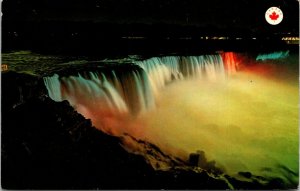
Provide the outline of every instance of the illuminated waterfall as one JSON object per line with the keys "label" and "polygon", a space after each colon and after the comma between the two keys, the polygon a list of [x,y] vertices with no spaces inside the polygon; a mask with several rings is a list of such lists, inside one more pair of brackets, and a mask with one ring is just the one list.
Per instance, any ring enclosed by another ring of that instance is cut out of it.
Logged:
{"label": "illuminated waterfall", "polygon": [[275,52],[267,54],[259,54],[256,58],[257,62],[259,60],[263,61],[266,60],[272,60],[281,59],[285,58],[289,56],[289,51],[277,51],[279,52]]}
{"label": "illuminated waterfall", "polygon": [[45,85],[48,91],[48,93],[50,97],[51,98],[55,101],[62,101],[61,92],[59,77],[57,74],[55,74],[51,77],[45,77],[44,80]]}
{"label": "illuminated waterfall", "polygon": [[75,76],[60,77],[56,74],[51,77],[45,77],[44,82],[50,97],[56,101],[68,100],[73,106],[82,108],[91,107],[107,108],[115,110],[122,113],[131,113],[135,114],[149,110],[155,106],[155,96],[159,95],[160,90],[173,81],[193,78],[211,80],[215,81],[220,80],[224,80],[226,76],[236,72],[236,63],[233,53],[225,53],[221,55],[185,56],[177,56],[155,57],[141,61],[136,61],[133,66],[128,66],[128,68],[140,66],[140,69],[134,69],[123,71],[116,73],[113,69],[109,72],[82,72]]}
{"label": "illuminated waterfall", "polygon": [[[212,55],[192,56],[173,56],[157,57],[141,60],[136,60],[131,63],[105,64],[98,66],[92,70],[86,65],[86,70],[78,73],[67,71],[44,78],[44,83],[48,91],[49,97],[56,101],[68,100],[71,105],[80,113],[91,121],[96,128],[108,134],[122,137],[121,143],[127,151],[142,155],[156,169],[169,169],[168,165],[144,145],[142,141],[148,142],[156,146],[168,155],[185,160],[189,153],[199,150],[204,151],[208,161],[215,161],[214,165],[203,170],[209,170],[214,166],[225,170],[226,174],[244,181],[245,177],[240,176],[240,172],[248,172],[252,174],[248,181],[257,180],[266,183],[274,178],[279,178],[288,184],[298,185],[299,168],[298,143],[298,85],[297,80],[290,83],[289,78],[297,79],[299,71],[294,69],[297,63],[298,57],[290,57],[286,60],[272,61],[266,63],[256,62],[251,58],[230,52]],[[284,52],[277,55],[284,56],[289,53]],[[256,177],[266,177],[261,180]],[[272,54],[264,57],[276,56]],[[225,148],[230,147],[230,152]],[[266,68],[268,73],[264,73]]]}
{"label": "illuminated waterfall", "polygon": [[[176,56],[158,57],[154,57],[143,61],[138,61],[134,63],[138,65],[149,75],[150,84],[154,94],[157,95],[160,89],[170,82],[175,80],[179,80],[187,78],[195,78],[211,80],[225,79],[226,75],[223,59],[221,55],[207,55],[203,56],[186,56],[182,57]],[[226,56],[225,59],[233,58],[233,57]],[[231,59],[231,65],[235,64],[233,60]]]}
{"label": "illuminated waterfall", "polygon": [[224,62],[224,67],[225,67],[228,74],[233,74],[237,72],[237,68],[239,63],[237,61],[235,54],[232,52],[228,52],[223,54],[222,54]]}
{"label": "illuminated waterfall", "polygon": [[135,64],[139,65],[147,74],[149,78],[151,87],[155,95],[157,95],[160,89],[162,88],[168,83],[172,81],[172,79],[181,79],[183,78],[179,68],[179,57],[166,57],[158,58],[160,57],[155,57],[150,59],[136,62]]}
{"label": "illuminated waterfall", "polygon": [[51,77],[44,77],[44,82],[47,88],[50,98],[56,101],[68,100],[70,104],[76,107],[99,107],[99,109],[108,108],[115,110],[121,113],[125,113],[129,112],[136,113],[152,108],[154,106],[154,102],[149,85],[147,75],[142,71],[136,71],[132,70],[126,75],[121,75],[119,78],[113,70],[108,74],[95,72],[91,72],[75,75],[77,76],[60,77],[56,74]]}

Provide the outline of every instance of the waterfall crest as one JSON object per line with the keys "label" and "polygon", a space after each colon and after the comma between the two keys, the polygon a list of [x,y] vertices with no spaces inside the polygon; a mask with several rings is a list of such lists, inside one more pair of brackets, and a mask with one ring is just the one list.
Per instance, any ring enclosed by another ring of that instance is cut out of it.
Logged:
{"label": "waterfall crest", "polygon": [[61,77],[57,74],[50,77],[44,77],[44,82],[49,94],[50,98],[56,101],[68,100],[73,106],[90,107],[97,107],[113,109],[122,113],[130,113],[135,114],[149,110],[155,106],[155,98],[159,93],[160,90],[173,81],[193,78],[210,80],[214,81],[223,80],[229,75],[236,72],[237,64],[232,52],[222,54],[195,56],[175,56],[155,57],[141,61],[136,61],[133,63],[141,69],[136,68],[117,72],[113,69],[108,72],[80,72],[75,76]]}

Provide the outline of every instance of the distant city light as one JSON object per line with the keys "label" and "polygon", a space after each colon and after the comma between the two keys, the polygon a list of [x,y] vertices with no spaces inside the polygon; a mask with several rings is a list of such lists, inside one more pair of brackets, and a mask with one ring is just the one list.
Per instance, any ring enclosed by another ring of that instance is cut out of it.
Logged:
{"label": "distant city light", "polygon": [[299,41],[300,38],[298,37],[282,37],[282,40],[288,41],[286,40],[292,41],[290,40],[295,41]]}
{"label": "distant city light", "polygon": [[125,36],[127,37],[122,37],[122,39],[145,39],[145,37],[139,36]]}
{"label": "distant city light", "polygon": [[282,37],[281,41],[282,40],[284,41],[288,44],[299,44],[299,42],[300,38],[298,37]]}

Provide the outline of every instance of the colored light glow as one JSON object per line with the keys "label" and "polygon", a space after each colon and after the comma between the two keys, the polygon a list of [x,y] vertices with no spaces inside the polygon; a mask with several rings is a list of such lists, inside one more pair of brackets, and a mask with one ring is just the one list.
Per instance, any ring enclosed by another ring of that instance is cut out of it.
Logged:
{"label": "colored light glow", "polygon": [[[297,183],[298,176],[291,175],[288,181],[278,166],[283,165],[297,174],[298,172],[298,95],[298,85],[297,81],[292,84],[283,80],[275,81],[261,76],[261,73],[255,73],[255,69],[253,71],[237,73],[234,78],[221,82],[217,83],[205,81],[182,81],[170,86],[163,91],[158,102],[158,108],[154,111],[140,118],[140,120],[145,122],[145,132],[147,132],[147,138],[161,147],[170,152],[178,153],[178,151],[185,152],[187,157],[188,153],[194,152],[197,150],[202,150],[206,153],[208,160],[215,160],[218,166],[234,177],[240,171],[248,171],[254,174],[266,177],[281,177],[287,182],[292,181]],[[266,171],[263,169],[272,169],[272,171]],[[295,76],[297,72],[291,74]],[[173,150],[170,148],[177,148]]]}
{"label": "colored light glow", "polygon": [[[208,160],[215,160],[217,166],[230,175],[235,176],[241,171],[246,171],[264,177],[280,177],[288,183],[298,183],[298,175],[289,174],[288,178],[279,166],[283,166],[298,174],[298,144],[298,70],[290,69],[290,63],[280,64],[265,63],[261,66],[258,62],[243,60],[243,65],[239,65],[237,54],[230,52],[219,55],[194,57],[174,57],[154,58],[141,62],[135,63],[146,71],[148,81],[138,73],[134,72],[126,81],[117,77],[113,80],[93,75],[90,79],[75,77],[63,79],[64,83],[57,82],[57,76],[45,79],[45,83],[54,99],[68,99],[75,108],[86,117],[91,119],[93,123],[97,128],[110,134],[117,135],[128,133],[135,137],[149,141],[157,145],[164,151],[186,160],[189,154],[198,150],[204,151]],[[155,96],[155,109],[145,110],[138,115],[133,116],[128,113],[128,106],[130,102],[135,102],[140,108]],[[121,82],[128,82],[124,87],[133,99],[129,100],[124,99],[124,93],[120,93]],[[152,97],[144,91],[139,91],[144,88],[151,89]],[[133,151],[135,146],[124,142],[125,146],[130,147]],[[52,94],[58,88],[63,91],[59,94]],[[282,69],[286,69],[282,78]]]}
{"label": "colored light glow", "polygon": [[225,68],[229,74],[233,74],[237,72],[238,65],[239,63],[237,61],[236,54],[232,52],[226,52],[222,54],[224,64]]}
{"label": "colored light glow", "polygon": [[267,54],[259,54],[256,59],[257,61],[260,60],[264,61],[265,60],[273,60],[285,58],[289,55],[289,51],[278,51],[280,52],[275,52]]}

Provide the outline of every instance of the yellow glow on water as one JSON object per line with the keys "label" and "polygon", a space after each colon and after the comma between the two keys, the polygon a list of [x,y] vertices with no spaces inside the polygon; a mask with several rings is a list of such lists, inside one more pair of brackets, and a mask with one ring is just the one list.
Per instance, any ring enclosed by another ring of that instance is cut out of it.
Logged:
{"label": "yellow glow on water", "polygon": [[[187,160],[190,153],[198,151],[203,151],[209,164],[214,164],[211,160],[216,161],[216,166],[227,174],[239,178],[238,172],[249,172],[254,175],[266,178],[265,182],[274,178],[282,178],[287,188],[294,187],[298,184],[299,173],[298,169],[299,163],[298,151],[299,147],[298,128],[298,100],[298,54],[288,54],[285,58],[273,60],[255,61],[250,55],[231,52],[222,52],[221,55],[211,55],[180,57],[155,57],[135,63],[144,71],[133,71],[125,75],[117,76],[113,70],[112,75],[102,73],[89,73],[89,78],[84,75],[65,77],[61,78],[57,75],[50,77],[45,77],[44,81],[51,98],[56,101],[68,100],[76,110],[91,120],[94,126],[100,130],[115,136],[122,136],[122,144],[128,151],[141,154],[155,169],[159,169],[163,157],[155,156],[146,148],[124,134],[128,134],[136,139],[145,140],[156,145],[166,153]],[[213,168],[213,165],[200,165],[201,168]],[[164,169],[172,164],[165,162]]]}
{"label": "yellow glow on water", "polygon": [[[218,166],[226,170],[227,174],[234,175],[241,171],[249,171],[253,174],[265,176],[282,176],[277,167],[283,165],[298,174],[298,87],[297,82],[292,83],[288,81],[265,78],[257,74],[249,72],[241,72],[230,78],[224,81],[220,81],[216,82],[188,80],[174,83],[165,88],[158,99],[157,108],[140,119],[146,124],[144,128],[145,130],[147,139],[157,144],[166,151],[172,152],[172,148],[176,148],[186,154],[185,157],[189,154],[198,150],[203,150],[209,160],[215,160]],[[262,171],[267,168],[271,168],[273,171]]]}

